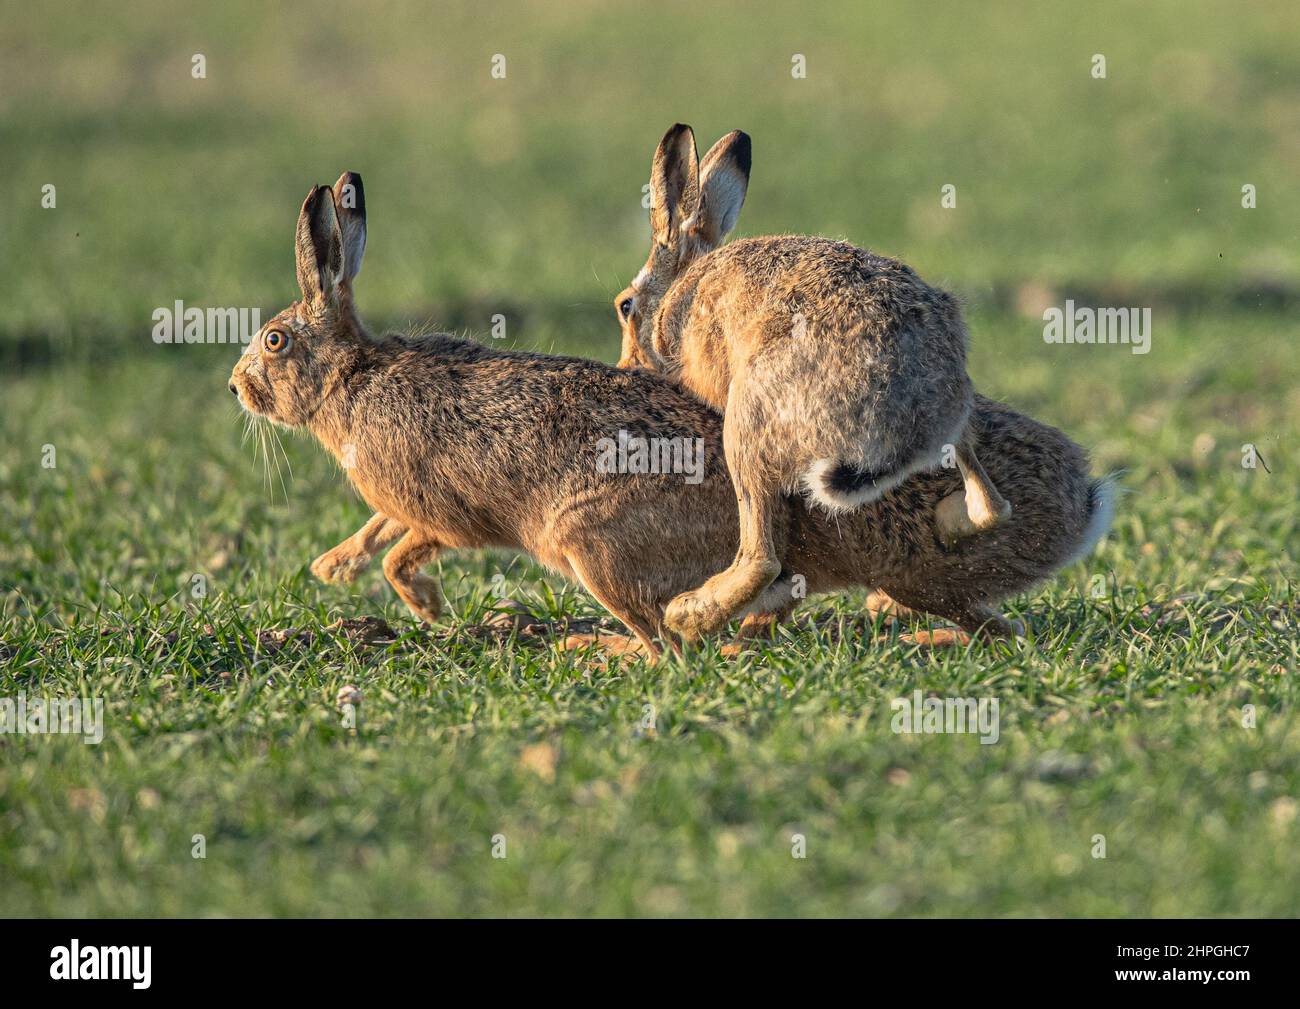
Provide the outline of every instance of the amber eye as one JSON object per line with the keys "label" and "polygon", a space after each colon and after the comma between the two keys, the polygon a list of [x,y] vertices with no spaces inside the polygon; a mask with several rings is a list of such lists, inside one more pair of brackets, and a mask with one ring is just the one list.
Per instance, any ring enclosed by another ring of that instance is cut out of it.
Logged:
{"label": "amber eye", "polygon": [[271,329],[266,332],[263,342],[266,350],[271,353],[280,353],[288,349],[291,339],[288,333],[279,329]]}
{"label": "amber eye", "polygon": [[618,306],[617,311],[621,322],[627,322],[633,310],[634,303],[632,298],[626,298]]}

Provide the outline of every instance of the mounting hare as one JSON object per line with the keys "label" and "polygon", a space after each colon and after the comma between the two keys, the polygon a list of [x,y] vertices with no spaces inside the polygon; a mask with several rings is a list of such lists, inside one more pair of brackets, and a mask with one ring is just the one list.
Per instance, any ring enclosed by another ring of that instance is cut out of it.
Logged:
{"label": "mounting hare", "polygon": [[666,616],[670,627],[689,636],[714,632],[771,584],[781,569],[771,527],[784,495],[802,488],[827,511],[842,512],[877,500],[912,474],[938,466],[947,448],[963,475],[965,493],[940,506],[941,532],[948,541],[1004,522],[1011,509],[982,469],[967,432],[975,393],[966,372],[967,334],[954,298],[927,285],[905,264],[833,240],[793,236],[750,238],[718,248],[735,223],[745,197],[751,164],[750,138],[739,130],[721,138],[699,164],[692,129],[678,123],[667,132],[654,155],[651,173],[652,246],[647,264],[614,303],[623,333],[622,365],[659,370],[725,414],[724,444],[740,510],[740,547],[730,567],[672,603]]}
{"label": "mounting hare", "polygon": [[[346,172],[333,187],[315,186],[302,206],[294,241],[301,299],[267,322],[233,368],[229,386],[246,410],[284,425],[307,428],[344,466],[347,477],[376,513],[357,533],[316,559],[311,570],[326,582],[350,582],[387,546],[383,570],[399,596],[421,620],[436,621],[442,608],[439,586],[420,570],[446,548],[497,547],[522,550],[580,584],[635,633],[646,652],[657,654],[664,614],[667,603],[728,561],[739,539],[734,493],[722,450],[722,420],[715,411],[650,371],[618,369],[600,362],[491,348],[449,335],[372,337],[356,313],[352,291],[367,239],[361,177]],[[944,549],[934,526],[935,506],[961,487],[955,472],[922,474],[874,503],[837,519],[797,498],[784,501],[772,516],[771,538],[783,573],[752,606],[742,631],[751,633],[790,613],[798,575],[811,593],[855,585],[882,590],[899,604],[954,620],[965,630],[992,635],[1013,633],[1009,624],[991,608],[998,600],[1030,586],[1091,547],[1107,526],[1108,486],[1089,479],[1086,454],[1061,433],[995,403],[977,399],[971,426],[995,459],[994,477],[1016,494],[1016,513],[1000,526]],[[625,432],[634,437],[702,440],[703,465],[687,479],[677,473],[613,472],[599,464],[603,443]]]}

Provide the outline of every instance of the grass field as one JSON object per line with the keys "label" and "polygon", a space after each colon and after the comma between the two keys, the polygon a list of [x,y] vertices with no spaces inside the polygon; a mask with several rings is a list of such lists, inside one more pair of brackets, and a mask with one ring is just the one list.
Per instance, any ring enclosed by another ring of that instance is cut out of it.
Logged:
{"label": "grass field", "polygon": [[[12,198],[0,203],[6,270],[0,300],[0,697],[103,697],[104,741],[0,734],[0,915],[1300,915],[1300,722],[1296,682],[1300,633],[1300,314],[1300,30],[1294,5],[1042,4],[942,14],[899,3],[762,8],[613,4],[403,7],[365,16],[346,4],[276,11],[142,4],[13,10],[0,37],[0,143]],[[610,300],[644,259],[647,229],[639,195],[656,138],[677,119],[694,123],[703,143],[736,126],[755,135],[754,178],[738,232],[819,231],[901,256],[966,299],[979,389],[1065,430],[1126,488],[1112,533],[1095,554],[1008,607],[1030,630],[1017,645],[928,652],[863,619],[860,594],[813,600],[776,643],[736,660],[705,651],[659,664],[558,652],[547,638],[481,630],[501,593],[548,621],[600,619],[593,600],[517,556],[469,552],[439,563],[450,612],[444,626],[419,628],[375,571],[349,590],[315,583],[306,565],[368,517],[330,460],[304,436],[288,436],[267,470],[225,388],[235,348],[153,344],[151,311],[171,304],[260,306],[264,319],[293,297],[292,222],[308,185],[354,168],[367,178],[371,239],[357,295],[376,325],[429,320],[485,336],[492,314],[506,313],[511,344],[615,358]],[[1045,344],[1040,306],[1064,301],[1153,307],[1152,351]],[[890,702],[918,690],[938,697],[997,698],[1001,738],[894,733]],[[395,636],[371,644],[337,620],[383,619]],[[346,684],[363,692],[355,730],[343,725],[335,695]],[[957,186],[956,210],[939,208],[943,184]],[[807,79],[790,77],[793,53],[807,55]],[[1093,53],[1107,55],[1107,79],[1090,77]],[[495,53],[508,57],[505,81],[487,73]],[[191,54],[206,54],[207,78],[191,78]],[[1258,209],[1241,207],[1244,184],[1257,186]]]}

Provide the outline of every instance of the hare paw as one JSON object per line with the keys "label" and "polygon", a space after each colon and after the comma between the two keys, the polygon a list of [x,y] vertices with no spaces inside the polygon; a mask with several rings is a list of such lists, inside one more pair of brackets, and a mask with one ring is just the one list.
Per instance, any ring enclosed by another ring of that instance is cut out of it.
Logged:
{"label": "hare paw", "polygon": [[329,584],[351,584],[368,565],[371,559],[369,556],[355,554],[340,547],[336,547],[321,555],[313,561],[310,567],[312,574],[322,581]]}
{"label": "hare paw", "polygon": [[667,627],[689,640],[715,633],[727,623],[728,615],[714,600],[712,596],[700,590],[694,590],[679,595],[670,602],[665,612],[664,621]]}
{"label": "hare paw", "polygon": [[640,641],[633,636],[614,633],[601,632],[597,633],[576,633],[567,635],[556,647],[561,651],[579,651],[590,648],[597,648],[611,655],[646,655],[647,651]]}
{"label": "hare paw", "polygon": [[938,629],[923,629],[900,635],[900,643],[913,644],[934,648],[965,647],[971,643],[971,635],[959,629],[940,628]]}
{"label": "hare paw", "polygon": [[414,614],[426,623],[433,624],[437,622],[441,614],[442,602],[438,582],[433,578],[420,574],[412,577],[403,585],[394,585],[403,601]]}

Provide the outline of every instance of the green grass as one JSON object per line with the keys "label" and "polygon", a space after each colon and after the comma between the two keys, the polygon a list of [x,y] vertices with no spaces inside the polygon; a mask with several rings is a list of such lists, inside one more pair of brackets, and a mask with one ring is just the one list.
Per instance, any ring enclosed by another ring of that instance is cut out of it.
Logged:
{"label": "green grass", "polygon": [[[478,327],[502,306],[598,306],[605,311],[649,250],[641,193],[656,140],[675,119],[693,123],[703,146],[735,127],[754,135],[755,172],[737,233],[808,232],[839,236],[905,258],[925,275],[972,292],[1029,281],[1224,291],[1300,282],[1294,162],[1300,133],[1299,7],[1281,2],[1243,6],[1164,0],[1144,4],[1055,2],[927,10],[905,0],[776,5],[646,4],[394,4],[390,16],[358,15],[353,4],[318,3],[315,16],[239,3],[179,12],[174,2],[141,0],[121,7],[73,2],[7,17],[0,71],[0,140],[11,198],[0,202],[0,234],[23,255],[22,269],[5,278],[0,336],[72,344],[148,345],[151,310],[180,298],[189,304],[278,306],[290,289],[285,263],[296,208],[311,185],[353,168],[367,179],[372,240],[365,275],[371,310],[398,316],[479,304]],[[1241,185],[1257,186],[1258,209],[1241,209]],[[957,186],[957,209],[940,209],[942,185]],[[41,186],[57,186],[57,209],[40,208]],[[1107,79],[1091,78],[1092,54],[1107,56]],[[807,56],[807,78],[791,78],[792,54]],[[207,57],[207,78],[190,77],[193,53]],[[490,59],[505,54],[507,78],[491,79]]]}
{"label": "green grass", "polygon": [[[69,366],[4,387],[13,425],[0,485],[6,663],[0,695],[105,696],[105,742],[7,736],[0,743],[0,870],[9,914],[1296,914],[1300,723],[1296,716],[1297,608],[1297,364],[1277,349],[1299,335],[1293,321],[1229,317],[1165,325],[1140,370],[1122,348],[1072,348],[1088,356],[1066,370],[1031,322],[1006,317],[974,321],[993,345],[1025,347],[1013,382],[993,364],[980,384],[1060,424],[1097,449],[1098,469],[1125,468],[1127,489],[1113,534],[1097,554],[1012,606],[1033,631],[1020,647],[931,654],[897,640],[875,644],[854,596],[809,605],[834,611],[829,627],[792,629],[767,650],[735,662],[708,650],[682,663],[600,662],[527,641],[479,641],[463,631],[483,618],[495,579],[540,615],[599,616],[594,602],[506,554],[455,554],[440,565],[458,633],[424,634],[375,572],[349,591],[315,584],[305,563],[366,518],[333,466],[306,438],[285,440],[293,475],[266,485],[223,386],[230,350],[205,349],[199,361],[148,360],[94,372]],[[914,691],[1000,700],[1001,740],[893,734],[890,701]],[[382,616],[403,636],[393,645],[361,646],[326,628],[340,616]],[[345,683],[365,692],[357,732],[342,727],[334,696]],[[314,642],[272,649],[258,631],[313,630]],[[1239,444],[1257,441],[1272,473],[1241,470]],[[1215,370],[1217,334],[1232,332],[1234,365]],[[1118,425],[1114,401],[1139,402],[1134,418]],[[42,445],[56,445],[57,468],[41,469]],[[206,836],[207,859],[191,859],[192,835]],[[207,598],[190,597],[193,573],[206,576]],[[807,837],[807,859],[791,857],[793,834]],[[1106,835],[1107,858],[1091,857],[1093,835]],[[495,834],[505,835],[507,859],[490,857]],[[640,730],[646,704],[654,706],[656,732]],[[1245,704],[1256,706],[1257,727],[1241,727]]]}
{"label": "green grass", "polygon": [[[848,2],[754,13],[694,4],[404,8],[376,18],[328,4],[316,18],[249,7],[32,8],[9,16],[0,50],[0,139],[12,198],[0,202],[0,233],[10,254],[0,301],[0,696],[104,697],[104,742],[0,734],[0,915],[366,915],[439,914],[1300,915],[1300,721],[1296,683],[1300,634],[1300,320],[1285,307],[1300,277],[1294,232],[1300,40],[1294,5],[1038,5],[947,13]],[[332,462],[306,438],[285,436],[278,472],[241,440],[242,419],[225,388],[233,347],[153,345],[150,312],[162,304],[282,306],[293,293],[290,230],[306,186],[355,168],[367,181],[372,236],[358,298],[373,322],[434,321],[484,334],[493,312],[507,313],[510,343],[613,359],[618,349],[608,303],[644,257],[647,228],[639,197],[656,137],[677,118],[696,124],[702,144],[737,126],[755,135],[755,175],[739,231],[837,234],[905,258],[967,298],[977,386],[1067,431],[1125,486],[1113,532],[1094,555],[1007,606],[1030,630],[1017,646],[928,652],[862,620],[861,593],[813,601],[776,643],[735,661],[704,651],[656,664],[559,652],[545,641],[474,634],[501,590],[545,619],[599,619],[596,603],[519,556],[471,551],[439,562],[450,614],[434,632],[416,626],[376,570],[348,589],[317,584],[306,565],[368,517]],[[1045,345],[1034,300],[1154,306],[1152,351]],[[891,732],[891,701],[914,692],[999,700],[1001,739]],[[365,646],[330,625],[359,616],[387,620],[398,640]],[[364,692],[356,731],[343,726],[335,695],[347,683]],[[188,77],[192,52],[208,55],[208,80]],[[939,186],[958,185],[958,209],[939,210]],[[1108,55],[1107,81],[1087,76],[1092,53]],[[1239,207],[1245,182],[1259,186],[1259,210]],[[789,77],[794,52],[809,56],[807,80]],[[496,52],[509,58],[505,82],[486,73]],[[57,184],[58,208],[39,209],[44,183]],[[1268,467],[1242,468],[1247,443]],[[1272,284],[1283,301],[1251,299]]]}

